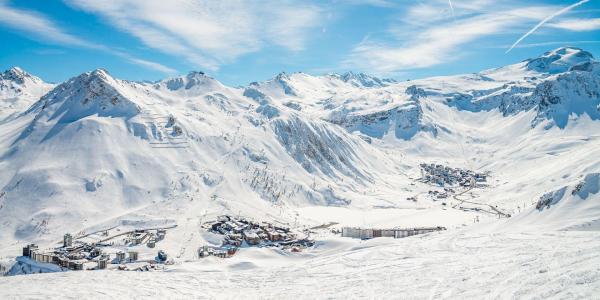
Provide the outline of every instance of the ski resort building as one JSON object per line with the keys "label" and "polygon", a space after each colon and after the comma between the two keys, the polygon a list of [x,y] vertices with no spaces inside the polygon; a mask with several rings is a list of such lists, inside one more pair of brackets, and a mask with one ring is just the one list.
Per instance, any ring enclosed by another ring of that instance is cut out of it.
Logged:
{"label": "ski resort building", "polygon": [[[30,259],[28,260],[24,259],[22,263],[29,264],[41,263],[52,264],[60,267],[64,271],[68,269],[73,270],[99,270],[109,268],[110,260],[110,253],[116,255],[113,264],[122,264],[124,270],[130,270],[125,264],[134,263],[139,268],[139,251],[128,248],[133,244],[136,245],[147,243],[148,248],[154,248],[158,242],[157,237],[164,238],[166,232],[166,228],[157,228],[155,229],[136,229],[116,234],[112,237],[108,236],[108,231],[100,231],[79,237],[75,239],[71,234],[64,234],[62,244],[56,247],[42,250],[35,244],[28,244],[22,248],[22,256]],[[154,262],[162,263],[167,263],[166,256],[163,251],[159,251],[159,258]],[[142,261],[152,266],[153,262]],[[110,242],[106,242],[114,238],[116,241]],[[152,269],[155,267],[149,267],[145,269]],[[115,247],[115,243],[121,250]],[[163,255],[161,259],[161,252]]]}
{"label": "ski resort building", "polygon": [[108,264],[108,257],[101,257],[98,261],[98,266],[97,268],[101,270],[104,269],[106,269]]}
{"label": "ski resort building", "polygon": [[129,254],[129,259],[132,263],[133,262],[138,260],[138,252],[136,251],[131,251],[127,254]]}
{"label": "ski resort building", "polygon": [[125,261],[125,252],[121,251],[118,251],[116,254],[116,258],[118,262],[122,262],[121,263]]}
{"label": "ski resort building", "polygon": [[23,256],[27,257],[31,257],[33,252],[38,250],[38,246],[35,244],[30,244],[24,247],[23,248]]}
{"label": "ski resort building", "polygon": [[145,243],[146,240],[150,238],[150,234],[148,232],[139,230],[141,231],[136,231],[132,234],[131,238],[131,242],[135,245],[139,245]]}
{"label": "ski resort building", "polygon": [[223,244],[219,247],[207,246],[203,246],[198,249],[198,256],[201,257],[213,256],[225,258],[234,255],[239,247],[249,247],[253,246],[260,247],[268,246],[291,250],[296,248],[296,252],[300,251],[305,248],[313,246],[314,242],[308,235],[293,231],[289,228],[265,222],[257,222],[238,216],[221,215],[217,219],[205,223],[202,227],[213,233],[223,235]]}
{"label": "ski resort building", "polygon": [[64,235],[63,240],[63,247],[71,247],[73,243],[73,239],[71,234],[68,233]]}
{"label": "ski resort building", "polygon": [[349,237],[363,239],[369,239],[373,238],[373,229],[366,229],[351,227],[343,227],[342,230],[342,236],[345,237]]}
{"label": "ski resort building", "polygon": [[362,239],[368,239],[380,237],[389,237],[400,238],[437,231],[446,230],[446,227],[422,227],[418,228],[398,229],[374,229],[351,227],[342,227],[342,237],[346,237]]}

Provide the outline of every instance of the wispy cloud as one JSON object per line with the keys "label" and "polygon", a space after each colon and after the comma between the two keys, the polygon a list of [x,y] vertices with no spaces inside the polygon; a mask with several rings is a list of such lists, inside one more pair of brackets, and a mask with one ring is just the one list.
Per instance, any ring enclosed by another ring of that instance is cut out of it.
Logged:
{"label": "wispy cloud", "polygon": [[[381,42],[376,40],[366,39],[356,46],[344,63],[345,68],[357,68],[380,74],[389,74],[409,69],[425,68],[451,61],[459,58],[469,50],[462,47],[482,37],[496,35],[512,30],[524,22],[545,16],[551,8],[547,7],[534,7],[507,9],[491,12],[486,10],[486,1],[476,1],[476,3],[456,3],[456,21],[452,22],[452,17],[449,13],[444,16],[439,16],[441,7],[448,7],[448,3],[441,3],[437,1],[438,6],[430,5],[417,5],[407,10],[406,23],[396,24],[392,30],[398,39],[397,43]],[[423,16],[431,16],[437,18],[434,22]]]}
{"label": "wispy cloud", "polygon": [[577,18],[575,19],[569,19],[553,23],[548,23],[547,26],[555,28],[563,29],[573,31],[592,31],[600,29],[600,18],[595,18],[585,19]]}
{"label": "wispy cloud", "polygon": [[535,32],[537,30],[543,25],[549,21],[585,3],[589,2],[589,0],[582,0],[569,6],[565,7],[558,11],[553,13],[545,18],[537,24],[531,29],[517,40],[506,52],[507,53],[509,52],[517,45],[528,36]]}
{"label": "wispy cloud", "polygon": [[17,9],[7,6],[4,1],[0,1],[0,23],[12,28],[17,31],[33,35],[37,38],[51,42],[73,46],[92,48],[97,46],[77,37],[64,32],[51,21],[44,16],[35,12]]}
{"label": "wispy cloud", "polygon": [[[488,38],[506,38],[510,34],[527,28],[532,23],[543,24],[547,22],[549,26],[571,30],[591,30],[597,26],[595,19],[573,19],[550,24],[549,21],[590,0],[584,0],[563,9],[554,5],[538,4],[538,1],[523,1],[467,0],[459,1],[439,0],[415,1],[410,5],[405,5],[400,11],[396,22],[389,25],[388,31],[392,38],[388,36],[367,37],[355,46],[340,66],[345,69],[359,69],[383,75],[389,75],[404,71],[431,67],[460,59],[475,50],[478,41]],[[527,34],[533,33],[541,24]],[[526,35],[517,42],[515,46],[526,37]]]}
{"label": "wispy cloud", "polygon": [[156,70],[163,73],[168,74],[176,74],[177,70],[171,68],[159,63],[139,58],[131,55],[125,52],[120,51],[116,50],[111,50],[107,48],[102,47],[108,51],[113,55],[120,57],[131,63],[150,69]]}
{"label": "wispy cloud", "polygon": [[448,0],[448,2],[451,12],[453,19],[456,20],[454,9],[453,5],[451,0]]}
{"label": "wispy cloud", "polygon": [[53,44],[97,50],[111,54],[122,58],[131,63],[159,71],[164,73],[173,74],[176,70],[158,63],[137,58],[121,51],[113,50],[103,45],[91,42],[66,32],[45,16],[33,11],[18,9],[7,5],[6,1],[0,1],[0,25],[4,25],[24,34],[33,39],[46,41]]}
{"label": "wispy cloud", "polygon": [[320,29],[320,21],[324,19],[321,15],[322,11],[318,6],[302,2],[263,0],[235,0],[219,1],[199,0],[195,1],[187,0],[148,0],[144,1],[126,0],[100,1],[92,0],[65,0],[65,2],[76,8],[99,15],[118,28],[140,39],[145,45],[169,54],[182,57],[195,65],[215,71],[222,64],[231,62],[241,55],[257,51],[269,45],[276,45],[296,52],[304,49],[309,32],[314,29]]}
{"label": "wispy cloud", "polygon": [[[336,0],[338,1],[333,1],[335,5],[336,2],[340,4],[361,5],[367,5],[381,7],[393,7],[398,5],[399,4],[395,1],[391,0]],[[421,0],[416,0],[419,1]]]}

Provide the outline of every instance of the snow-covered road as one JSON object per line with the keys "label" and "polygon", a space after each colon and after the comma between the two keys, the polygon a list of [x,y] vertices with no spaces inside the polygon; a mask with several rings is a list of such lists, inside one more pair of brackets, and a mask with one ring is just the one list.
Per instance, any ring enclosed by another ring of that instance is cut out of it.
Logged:
{"label": "snow-covered road", "polygon": [[192,298],[279,299],[303,298],[316,299],[392,298],[397,299],[492,299],[523,298],[600,299],[600,234],[596,232],[582,232],[564,231],[537,233],[477,233],[470,231],[456,231],[399,239],[382,238],[363,242],[340,238],[329,239],[318,245],[312,252],[296,258],[285,257],[267,249],[254,250],[250,253],[224,261],[212,260],[183,263],[166,272],[130,272],[108,271],[73,272],[7,277],[0,278],[0,299],[26,298],[65,298],[70,299],[95,298],[144,298],[148,297],[188,299]]}

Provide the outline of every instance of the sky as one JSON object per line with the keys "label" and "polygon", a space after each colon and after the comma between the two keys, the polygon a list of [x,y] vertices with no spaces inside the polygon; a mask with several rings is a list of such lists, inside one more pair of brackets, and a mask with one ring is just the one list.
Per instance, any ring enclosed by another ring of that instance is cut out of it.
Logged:
{"label": "sky", "polygon": [[270,0],[43,0],[0,0],[0,70],[18,66],[49,82],[60,82],[84,72],[103,67],[117,78],[133,80],[155,80],[182,75],[194,70],[202,71],[228,85],[236,86],[269,79],[281,72],[303,72],[315,75],[353,71],[401,80],[475,72],[518,62],[562,46],[576,46],[591,52],[597,58],[600,54],[600,0],[558,0],[548,1],[530,0],[338,0],[304,1]]}

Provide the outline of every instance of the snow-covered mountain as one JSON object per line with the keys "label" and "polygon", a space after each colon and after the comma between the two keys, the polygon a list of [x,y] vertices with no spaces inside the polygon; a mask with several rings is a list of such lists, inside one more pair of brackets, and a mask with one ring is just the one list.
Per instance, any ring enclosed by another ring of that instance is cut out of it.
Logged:
{"label": "snow-covered mountain", "polygon": [[0,120],[5,118],[16,112],[22,111],[28,107],[55,86],[44,82],[39,78],[34,76],[17,67],[15,67],[0,73]]}
{"label": "snow-covered mountain", "polygon": [[[258,90],[274,99],[279,99],[285,103],[292,103],[296,109],[317,113],[321,118],[343,126],[350,131],[358,131],[371,137],[380,138],[394,126],[394,131],[397,138],[409,139],[420,131],[436,134],[436,121],[427,121],[427,116],[423,116],[423,110],[432,100],[461,110],[473,112],[488,111],[500,111],[504,116],[513,115],[532,110],[536,111],[538,115],[530,125],[535,126],[543,120],[551,119],[556,126],[564,127],[570,114],[580,115],[584,114],[593,119],[598,119],[598,78],[600,65],[590,53],[576,48],[561,48],[546,53],[538,58],[527,60],[517,64],[473,74],[433,78],[402,82],[391,85],[377,85],[378,89],[363,89],[361,85],[344,86],[343,84],[335,84],[335,80],[346,76],[326,76],[317,78],[300,73],[285,76],[285,87],[274,86],[273,82],[281,82],[281,75],[270,81],[258,85]],[[430,101],[420,103],[420,98],[426,98]]]}
{"label": "snow-covered mountain", "polygon": [[[333,222],[343,225],[388,227],[443,226],[454,229],[481,217],[501,229],[522,226],[550,229],[597,228],[600,212],[599,178],[600,168],[600,66],[590,53],[576,48],[561,48],[519,63],[478,73],[398,82],[355,73],[314,76],[303,73],[278,74],[273,79],[234,89],[199,71],[153,83],[118,80],[102,69],[81,74],[55,86],[15,68],[2,74],[0,85],[0,162],[0,255],[11,256],[25,240],[47,245],[66,232],[85,232],[122,224],[179,224],[164,249],[185,261],[197,258],[194,249],[209,239],[198,232],[198,218],[225,213],[309,226]],[[423,180],[421,163],[433,163],[488,174],[489,179],[484,185],[464,190],[457,187],[431,185]],[[497,221],[492,208],[514,215],[511,219]],[[434,195],[454,192],[445,198]]]}
{"label": "snow-covered mountain", "polygon": [[[155,83],[136,83],[115,79],[103,70],[95,70],[73,78],[50,91],[15,119],[1,124],[2,136],[2,194],[0,205],[4,229],[2,239],[31,239],[42,238],[84,222],[88,226],[107,219],[119,217],[129,211],[156,211],[156,207],[168,207],[183,198],[197,198],[197,206],[205,208],[225,205],[240,206],[249,211],[278,211],[280,205],[346,205],[352,201],[350,195],[359,193],[358,188],[375,182],[380,175],[395,172],[395,164],[379,150],[328,122],[307,117],[276,103],[264,102],[244,96],[247,90],[227,87],[199,72]],[[242,200],[236,194],[245,190]]]}

